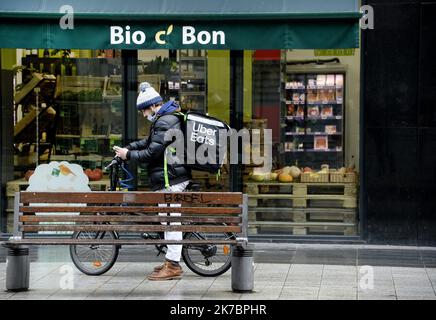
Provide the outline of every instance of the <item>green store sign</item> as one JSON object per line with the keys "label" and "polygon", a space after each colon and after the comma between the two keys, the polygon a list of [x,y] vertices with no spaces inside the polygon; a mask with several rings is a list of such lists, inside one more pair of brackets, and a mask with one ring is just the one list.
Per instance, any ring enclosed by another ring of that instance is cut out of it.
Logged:
{"label": "green store sign", "polygon": [[353,48],[358,47],[359,27],[355,21],[346,19],[326,20],[318,22],[293,20],[289,21],[284,20],[276,21],[265,20],[261,21],[213,21],[192,23],[181,21],[164,23],[158,22],[140,23],[136,21],[125,23],[118,21],[101,21],[95,22],[88,20],[76,21],[73,29],[61,29],[58,23],[52,20],[42,23],[35,21],[0,19],[0,48],[61,48],[84,49],[216,49],[234,50],[267,49],[304,49]]}

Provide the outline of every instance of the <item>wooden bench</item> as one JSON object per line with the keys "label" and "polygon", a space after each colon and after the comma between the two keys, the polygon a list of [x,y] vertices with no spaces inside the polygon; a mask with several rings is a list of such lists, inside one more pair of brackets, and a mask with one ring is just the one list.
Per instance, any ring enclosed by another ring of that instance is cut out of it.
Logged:
{"label": "wooden bench", "polygon": [[[245,194],[233,192],[190,192],[172,193],[150,192],[95,192],[19,192],[15,193],[14,214],[14,236],[1,244],[10,249],[18,249],[23,246],[34,245],[158,245],[179,244],[183,245],[200,244],[227,244],[243,249],[247,244],[247,233],[248,225],[247,208],[248,200]],[[71,232],[107,232],[112,231],[122,235],[150,232],[163,232],[167,231],[213,233],[235,233],[238,237],[231,239],[218,239],[214,238],[200,239],[191,238],[182,240],[144,239],[140,237],[121,237],[113,239],[75,239],[71,237]],[[161,207],[157,204],[178,204],[178,207],[170,206]],[[181,216],[170,216],[169,213],[181,213]],[[179,222],[181,225],[170,225],[171,222]],[[159,213],[168,213],[168,215],[159,215]]]}

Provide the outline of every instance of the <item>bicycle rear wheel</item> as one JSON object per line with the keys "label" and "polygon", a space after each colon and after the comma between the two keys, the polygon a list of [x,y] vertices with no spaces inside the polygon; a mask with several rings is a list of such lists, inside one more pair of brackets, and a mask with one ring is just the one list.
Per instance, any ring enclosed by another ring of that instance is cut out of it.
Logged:
{"label": "bicycle rear wheel", "polygon": [[[209,244],[207,245],[184,245],[182,252],[182,257],[187,267],[195,273],[205,277],[213,277],[218,276],[226,272],[230,269],[231,265],[232,248],[231,245],[225,245]],[[191,233],[186,233],[184,237],[187,240],[191,239],[200,240],[232,240],[236,239],[236,235],[232,233],[213,234]]]}
{"label": "bicycle rear wheel", "polygon": [[[97,276],[105,273],[112,268],[118,257],[119,251],[119,246],[115,245],[70,245],[70,255],[74,264],[83,274]],[[75,239],[99,239],[114,240],[118,238],[114,232],[75,232],[72,237]]]}

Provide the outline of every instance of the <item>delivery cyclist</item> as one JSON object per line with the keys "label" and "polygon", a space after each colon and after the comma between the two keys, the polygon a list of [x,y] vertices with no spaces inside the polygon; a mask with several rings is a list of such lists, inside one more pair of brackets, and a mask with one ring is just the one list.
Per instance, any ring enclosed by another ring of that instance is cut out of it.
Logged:
{"label": "delivery cyclist", "polygon": [[[152,191],[169,192],[181,192],[185,190],[191,177],[190,170],[182,164],[172,163],[167,163],[167,186],[165,186],[164,157],[166,154],[166,149],[171,142],[164,139],[165,132],[170,129],[182,129],[181,118],[173,114],[179,111],[179,105],[172,101],[163,104],[163,99],[153,87],[147,82],[140,83],[140,92],[137,99],[137,109],[142,111],[143,116],[152,121],[149,135],[146,139],[130,143],[126,148],[114,147],[117,156],[125,160],[132,160],[148,164],[148,170]],[[151,280],[167,280],[180,278],[183,273],[182,269],[179,263],[181,257],[182,245],[168,245],[164,264],[159,266],[155,267],[153,273],[147,277]],[[182,240],[183,237],[182,232],[165,232],[165,240]],[[178,213],[173,213],[170,215],[181,215]],[[166,204],[159,204],[159,206],[166,206]],[[175,225],[181,223],[170,223]],[[171,206],[179,206],[175,204]]]}

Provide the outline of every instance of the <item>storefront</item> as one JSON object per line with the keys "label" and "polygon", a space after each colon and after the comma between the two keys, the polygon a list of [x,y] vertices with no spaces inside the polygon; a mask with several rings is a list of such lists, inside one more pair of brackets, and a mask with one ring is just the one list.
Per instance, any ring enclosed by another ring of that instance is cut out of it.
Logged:
{"label": "storefront", "polygon": [[[272,129],[272,170],[265,172],[256,164],[227,165],[220,179],[197,171],[192,176],[206,190],[243,191],[249,194],[250,236],[259,238],[274,239],[302,237],[335,237],[345,239],[359,239],[360,89],[359,9],[357,1],[271,1],[264,3],[220,1],[170,1],[124,2],[73,1],[74,19],[60,12],[62,1],[35,1],[0,4],[1,107],[1,232],[10,232],[14,192],[26,189],[29,176],[38,164],[64,161],[80,164],[89,176],[92,190],[105,190],[109,184],[106,172],[100,170],[112,157],[112,145],[122,145],[147,135],[149,123],[137,113],[135,106],[139,82],[148,81],[165,99],[177,100],[183,109],[203,112],[226,121],[235,129],[247,128],[252,135],[259,134],[260,142],[248,144],[251,154],[256,149],[263,152],[263,129]],[[146,169],[140,164],[130,164],[135,173],[137,190],[148,190]],[[248,145],[240,142],[241,154]],[[60,27],[60,20],[66,29]]]}

